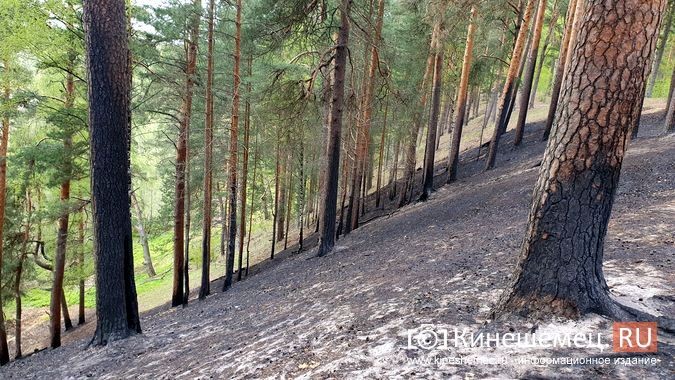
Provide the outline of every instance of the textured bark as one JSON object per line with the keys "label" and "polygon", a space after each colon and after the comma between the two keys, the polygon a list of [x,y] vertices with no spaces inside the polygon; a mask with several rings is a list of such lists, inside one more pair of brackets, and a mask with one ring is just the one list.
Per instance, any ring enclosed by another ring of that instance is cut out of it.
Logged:
{"label": "textured bark", "polygon": [[[72,152],[73,146],[72,133],[66,133],[63,140],[64,158],[62,170],[63,181],[60,186],[60,203],[61,209],[58,221],[57,237],[53,276],[53,281],[50,304],[50,346],[55,349],[61,345],[61,328],[60,323],[61,315],[60,313],[62,304],[65,305],[65,296],[63,293],[63,283],[68,235],[69,219],[68,203],[70,199],[70,191],[72,172]],[[69,71],[66,75],[65,84],[64,86],[65,90],[64,109],[68,110],[73,107],[75,95],[74,78],[71,73],[74,65],[74,56],[71,52],[68,65]],[[63,315],[66,325],[66,330],[72,327],[66,306],[64,306],[65,311]]]}
{"label": "textured bark", "polygon": [[176,161],[175,201],[174,216],[174,254],[172,303],[173,307],[183,304],[185,299],[184,295],[185,239],[185,223],[186,171],[188,142],[188,131],[190,127],[194,86],[196,72],[197,54],[201,4],[201,0],[193,0],[193,16],[191,20],[187,45],[187,51],[185,75],[185,84],[181,109],[181,116]]}
{"label": "textured bark", "polygon": [[213,177],[212,169],[213,163],[213,113],[214,109],[213,86],[213,80],[214,74],[213,70],[214,26],[215,0],[209,0],[208,11],[207,59],[206,100],[205,120],[204,145],[205,152],[204,167],[203,193],[204,201],[202,215],[202,260],[201,283],[199,294],[199,299],[203,301],[210,293],[210,274],[211,252],[212,207],[212,191],[213,185],[212,181]]}
{"label": "textured bark", "polygon": [[549,137],[553,125],[560,96],[560,92],[566,69],[568,68],[567,61],[571,45],[575,39],[577,27],[576,22],[582,15],[577,16],[579,9],[582,5],[584,0],[570,0],[567,12],[567,17],[565,26],[565,30],[561,46],[551,92],[551,99],[542,141],[546,141]]}
{"label": "textured bark", "polygon": [[477,11],[475,6],[472,6],[470,19],[468,29],[462,68],[456,106],[456,118],[453,129],[448,160],[448,175],[447,182],[449,183],[456,180],[460,146],[461,142],[462,128],[465,117],[465,105],[467,97],[469,79],[472,62],[472,56],[476,26],[475,24]]}
{"label": "textured bark", "polygon": [[653,63],[649,80],[646,91],[646,97],[651,98],[655,86],[656,80],[659,75],[659,71],[663,57],[670,34],[673,18],[673,6],[671,5],[668,10],[666,18],[663,24],[663,30],[658,44],[656,50],[656,54]]}
{"label": "textured bark", "polygon": [[537,59],[546,10],[547,0],[540,0],[533,28],[532,44],[531,44],[528,56],[527,65],[525,70],[519,105],[519,117],[517,121],[514,140],[514,145],[519,146],[522,142],[528,111],[528,107],[533,84],[534,76],[537,63]]}
{"label": "textured bark", "polygon": [[238,138],[241,79],[240,75],[241,53],[241,34],[242,12],[242,0],[236,0],[235,36],[234,62],[233,75],[234,84],[233,89],[232,114],[230,132],[229,173],[229,185],[230,189],[229,200],[229,235],[227,253],[226,274],[223,286],[223,291],[227,290],[232,286],[235,254],[235,242],[237,234],[237,205],[238,183],[237,168],[238,170]]}
{"label": "textured bark", "polygon": [[345,78],[347,61],[350,28],[349,17],[352,4],[352,0],[341,0],[341,22],[337,42],[333,75],[333,81],[331,115],[327,153],[327,174],[325,180],[325,195],[321,205],[321,213],[323,217],[321,228],[318,256],[323,256],[331,252],[334,248],[336,235],[336,215],[340,162],[340,154],[344,97]]}
{"label": "textured bark", "polygon": [[147,234],[145,230],[145,223],[142,211],[135,192],[132,192],[131,195],[132,199],[132,203],[136,212],[137,218],[137,222],[136,224],[140,242],[143,250],[144,265],[147,273],[150,278],[156,276],[156,272],[152,263],[149,246]]}
{"label": "textured bark", "polygon": [[641,319],[644,315],[619,305],[612,300],[602,271],[603,246],[624,155],[630,133],[639,120],[641,99],[651,64],[658,28],[666,0],[585,0],[579,14],[579,37],[573,45],[570,69],[563,86],[554,129],[542,162],[539,179],[535,187],[526,236],[522,248],[513,286],[503,297],[496,314],[513,311],[524,314],[547,316],[553,314],[572,318],[592,311],[621,319]]}
{"label": "textured bark", "polygon": [[528,0],[525,9],[522,24],[517,36],[503,90],[498,103],[498,117],[493,132],[486,164],[486,170],[494,168],[500,138],[502,134],[506,129],[511,108],[509,104],[514,96],[516,91],[515,89],[521,64],[523,49],[525,48],[528,31],[528,27],[532,16],[535,0]]}
{"label": "textured bark", "polygon": [[675,66],[671,74],[669,93],[667,99],[667,103],[666,110],[669,110],[671,106],[673,98],[673,95],[675,91]]}
{"label": "textured bark", "polygon": [[104,345],[109,341],[121,339],[141,332],[134,276],[132,228],[130,210],[130,115],[131,75],[129,61],[128,35],[124,2],[111,0],[100,0],[96,2],[84,1],[83,16],[86,34],[89,88],[89,107],[91,192],[93,213],[94,253],[96,260],[96,299],[97,327],[92,341],[92,345]]}
{"label": "textured bark", "polygon": [[247,195],[248,175],[250,139],[250,111],[251,113],[250,97],[252,92],[250,83],[250,79],[252,72],[252,57],[249,55],[248,64],[248,72],[249,82],[247,86],[247,97],[245,101],[244,130],[242,173],[241,194],[241,207],[239,233],[238,271],[236,280],[241,281],[242,277],[244,243],[246,236],[246,211]]}

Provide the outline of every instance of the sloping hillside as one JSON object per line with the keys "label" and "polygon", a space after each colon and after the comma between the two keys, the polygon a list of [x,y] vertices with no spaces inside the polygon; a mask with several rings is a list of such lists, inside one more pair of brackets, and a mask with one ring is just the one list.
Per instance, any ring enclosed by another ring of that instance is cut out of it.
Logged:
{"label": "sloping hillside", "polygon": [[[127,378],[388,378],[557,377],[666,378],[673,374],[673,337],[661,336],[655,365],[579,365],[541,366],[518,364],[517,359],[569,357],[615,357],[610,349],[547,350],[458,348],[429,350],[408,349],[408,329],[420,329],[426,324],[479,331],[508,281],[515,264],[529,208],[531,190],[537,175],[539,159],[545,146],[540,141],[538,125],[530,128],[523,147],[514,151],[507,136],[497,170],[483,172],[473,150],[465,153],[458,183],[440,188],[429,202],[416,204],[373,221],[339,241],[339,249],[328,257],[317,259],[313,249],[261,267],[253,277],[236,284],[230,292],[214,294],[206,302],[194,302],[184,309],[163,309],[142,318],[144,334],[100,349],[84,349],[85,339],[53,351],[45,351],[1,369],[2,379],[61,378],[66,377]],[[660,114],[647,113],[643,118],[642,137],[633,142],[627,157],[606,244],[605,272],[613,293],[623,302],[658,315],[675,315],[673,276],[675,272],[675,136],[656,137]],[[611,322],[596,315],[579,321],[503,322],[481,331],[565,331],[610,334]],[[455,365],[450,358],[475,358],[507,360],[505,365]]]}

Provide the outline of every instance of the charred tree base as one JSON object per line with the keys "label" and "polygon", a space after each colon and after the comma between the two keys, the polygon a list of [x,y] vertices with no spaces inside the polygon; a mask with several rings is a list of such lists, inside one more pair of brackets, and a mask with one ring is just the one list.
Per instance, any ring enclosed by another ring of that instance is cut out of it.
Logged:
{"label": "charred tree base", "polygon": [[141,333],[140,327],[136,328],[127,326],[127,323],[122,322],[122,326],[114,326],[110,325],[107,327],[98,326],[92,339],[88,347],[96,347],[105,346],[109,343],[127,338]]}
{"label": "charred tree base", "polygon": [[[586,295],[586,299],[581,302],[549,295],[545,296],[531,293],[521,293],[514,291],[509,291],[491,313],[491,319],[496,320],[505,319],[509,317],[518,317],[534,319],[543,319],[553,316],[562,317],[568,319],[578,319],[584,315],[593,313],[607,317],[615,321],[630,322],[657,322],[660,329],[671,334],[675,334],[675,320],[667,317],[658,317],[622,304],[615,300],[608,291],[601,288],[596,288],[593,297]],[[587,306],[580,307],[581,303]]]}

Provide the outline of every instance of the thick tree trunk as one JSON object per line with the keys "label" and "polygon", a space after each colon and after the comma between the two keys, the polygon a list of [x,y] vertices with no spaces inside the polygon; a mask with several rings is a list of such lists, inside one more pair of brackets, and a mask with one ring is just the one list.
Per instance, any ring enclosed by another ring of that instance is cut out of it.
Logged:
{"label": "thick tree trunk", "polygon": [[528,0],[525,10],[521,27],[518,33],[511,60],[501,96],[498,103],[498,117],[495,126],[490,144],[486,165],[486,170],[492,169],[495,164],[500,137],[505,130],[506,132],[506,126],[511,109],[510,103],[515,94],[516,83],[520,69],[523,50],[525,48],[528,30],[533,11],[535,0]]}
{"label": "thick tree trunk", "polygon": [[133,242],[130,209],[130,115],[131,75],[129,61],[128,35],[124,3],[120,1],[100,0],[96,2],[84,1],[83,14],[86,36],[89,88],[89,107],[91,192],[94,228],[94,256],[96,260],[96,299],[97,327],[92,341],[92,345],[104,345],[113,340],[122,339],[141,332],[135,284],[132,246]]}
{"label": "thick tree trunk", "polygon": [[201,282],[199,294],[199,299],[203,301],[210,293],[210,274],[211,252],[212,207],[212,202],[213,174],[212,170],[213,162],[213,124],[214,120],[213,115],[214,108],[213,89],[213,79],[214,75],[213,68],[214,28],[215,0],[209,0],[208,17],[207,56],[206,103],[205,117],[204,148],[205,151],[204,166],[203,192],[204,196],[202,227],[202,259]]}
{"label": "thick tree trunk", "polygon": [[187,51],[185,77],[185,90],[181,107],[181,116],[176,163],[175,199],[174,218],[174,252],[172,306],[174,307],[184,303],[184,295],[185,239],[185,221],[186,173],[188,138],[192,108],[193,94],[196,71],[198,42],[201,6],[201,0],[193,0],[192,14],[187,45]]}
{"label": "thick tree trunk", "polygon": [[577,28],[576,24],[581,15],[577,16],[579,9],[582,5],[584,0],[570,0],[568,8],[563,39],[561,45],[551,92],[551,99],[542,141],[546,141],[550,135],[559,102],[560,92],[564,77],[565,71],[568,67],[567,60],[571,46],[575,38]]}
{"label": "thick tree trunk", "polygon": [[144,227],[145,223],[142,211],[135,192],[132,192],[131,195],[132,202],[137,215],[137,230],[139,234],[139,239],[142,246],[143,252],[144,264],[147,273],[150,278],[156,276],[156,272],[152,263],[149,246],[147,234]]}
{"label": "thick tree trunk", "polygon": [[[553,314],[572,318],[593,311],[624,320],[643,317],[638,313],[613,302],[603,274],[603,246],[629,134],[639,120],[641,99],[649,71],[659,24],[667,0],[585,0],[579,14],[579,37],[572,49],[570,69],[563,86],[553,135],[549,141],[535,189],[528,227],[513,286],[503,297],[497,314],[513,311],[533,315],[548,316]],[[620,77],[624,87],[614,86]]]}
{"label": "thick tree trunk", "polygon": [[472,55],[476,25],[476,17],[477,11],[475,6],[472,6],[470,19],[468,29],[465,49],[456,106],[456,118],[452,134],[448,159],[448,175],[447,182],[449,183],[456,180],[463,123],[465,118],[465,105],[467,97],[469,79],[472,62]]}
{"label": "thick tree trunk", "polygon": [[[72,171],[72,153],[73,147],[72,134],[66,133],[63,140],[64,158],[62,173],[64,179],[60,187],[60,204],[61,208],[58,223],[56,250],[54,263],[53,280],[50,305],[50,337],[51,341],[50,346],[55,349],[61,345],[61,331],[60,322],[61,316],[60,312],[62,304],[64,309],[63,317],[66,324],[66,330],[72,327],[65,303],[65,296],[63,293],[63,284],[69,223],[69,211],[70,191]],[[65,90],[64,108],[66,112],[73,107],[75,95],[74,78],[69,71],[66,75],[65,86]],[[70,53],[70,60],[68,64],[71,72],[74,64],[74,56]]]}
{"label": "thick tree trunk", "polygon": [[230,189],[229,206],[229,234],[225,280],[223,286],[223,291],[227,290],[232,286],[235,255],[235,242],[237,234],[237,205],[238,183],[237,171],[238,167],[238,141],[239,113],[241,82],[240,72],[241,54],[241,33],[242,11],[242,0],[236,0],[235,36],[234,63],[233,75],[234,81],[232,107],[232,113],[230,133],[229,182]]}
{"label": "thick tree trunk", "polygon": [[651,99],[656,81],[659,75],[659,71],[663,57],[670,34],[673,18],[673,7],[671,4],[668,8],[667,15],[662,27],[663,31],[657,46],[655,58],[653,63],[649,80],[646,91],[646,97]]}
{"label": "thick tree trunk", "polygon": [[539,6],[537,12],[533,29],[532,43],[530,49],[525,70],[522,88],[519,105],[519,117],[517,121],[514,140],[514,145],[519,146],[522,142],[528,112],[528,108],[530,97],[532,90],[534,76],[537,63],[537,56],[539,48],[546,10],[547,0],[540,0]]}
{"label": "thick tree trunk", "polygon": [[349,40],[350,25],[349,18],[353,0],[341,0],[341,23],[337,41],[333,79],[331,115],[327,153],[327,174],[325,180],[325,195],[321,205],[321,213],[323,217],[321,228],[318,256],[323,256],[331,252],[334,248],[336,235],[336,214],[339,174],[340,170],[340,155],[345,79]]}

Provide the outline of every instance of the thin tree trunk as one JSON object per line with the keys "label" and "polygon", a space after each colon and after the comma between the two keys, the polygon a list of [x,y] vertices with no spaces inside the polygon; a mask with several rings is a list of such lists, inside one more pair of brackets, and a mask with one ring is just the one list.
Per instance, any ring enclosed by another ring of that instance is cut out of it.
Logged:
{"label": "thin tree trunk", "polygon": [[349,18],[352,0],[341,0],[341,23],[336,46],[332,96],[331,117],[327,153],[327,174],[325,180],[325,196],[321,206],[321,212],[323,216],[318,253],[318,256],[323,256],[331,252],[334,248],[336,235],[336,214],[340,159],[340,153],[344,99],[344,91],[350,29]]}
{"label": "thin tree trunk", "polygon": [[383,124],[381,134],[379,150],[378,170],[377,174],[376,185],[376,207],[379,208],[381,201],[381,190],[383,171],[384,158],[385,142],[387,127],[387,121],[389,105],[389,100],[387,99],[385,106]]}
{"label": "thin tree trunk", "polygon": [[368,161],[368,147],[370,140],[370,131],[372,123],[373,103],[375,84],[375,76],[377,72],[379,59],[378,52],[383,25],[383,21],[385,2],[384,0],[378,0],[378,11],[370,55],[370,60],[367,67],[367,74],[364,78],[364,97],[362,101],[362,111],[361,122],[358,129],[352,190],[350,194],[348,216],[348,223],[346,233],[358,227],[359,214],[362,198],[361,194],[362,180],[367,171]]}
{"label": "thin tree trunk", "polygon": [[109,0],[100,0],[95,2],[85,1],[83,7],[83,15],[88,66],[90,150],[91,160],[90,168],[94,234],[94,255],[96,259],[96,301],[97,327],[92,341],[92,345],[104,345],[111,341],[122,339],[141,332],[134,275],[132,230],[130,210],[130,160],[131,84],[130,55],[127,38],[119,38],[128,34],[124,2]]}
{"label": "thin tree trunk", "polygon": [[176,163],[175,199],[174,218],[174,254],[172,303],[173,307],[183,304],[185,299],[184,295],[185,239],[185,219],[186,173],[188,138],[192,109],[193,93],[197,62],[197,55],[201,4],[201,0],[193,0],[192,9],[193,14],[191,20],[187,45],[187,60],[185,74],[185,90],[181,107],[181,116]]}
{"label": "thin tree trunk", "polygon": [[284,246],[284,250],[288,249],[289,231],[290,223],[292,212],[292,200],[293,190],[292,192],[293,177],[292,170],[290,170],[291,166],[291,159],[290,154],[287,160],[288,165],[287,170],[287,182],[286,186],[287,190],[287,202],[285,210],[286,212],[285,221]]}
{"label": "thin tree trunk", "polygon": [[78,280],[79,299],[78,316],[78,325],[82,325],[85,324],[85,281],[84,270],[85,242],[84,207],[81,212],[80,219],[78,224],[79,228],[79,236],[78,265],[78,273],[79,271]]}
{"label": "thin tree trunk", "polygon": [[214,108],[213,89],[214,67],[213,57],[214,41],[214,26],[215,0],[209,0],[208,17],[207,58],[206,101],[205,118],[204,147],[205,152],[204,165],[203,194],[204,199],[202,221],[202,260],[201,283],[198,299],[203,300],[210,294],[210,274],[211,252],[212,207],[213,168],[213,130],[214,118],[213,114]]}
{"label": "thin tree trunk", "polygon": [[647,86],[646,95],[647,98],[651,98],[652,96],[656,81],[659,75],[659,71],[663,57],[670,34],[673,18],[673,7],[671,4],[668,8],[666,18],[662,26],[662,34],[658,43],[655,58],[651,70],[651,75]]}
{"label": "thin tree trunk", "polygon": [[486,170],[492,169],[495,164],[499,142],[501,135],[506,128],[510,105],[509,105],[516,91],[516,83],[521,64],[523,48],[525,48],[528,30],[533,11],[535,0],[527,0],[527,4],[525,8],[522,24],[517,36],[508,72],[506,77],[504,87],[498,105],[498,119],[493,132],[486,164]]}
{"label": "thin tree trunk", "polygon": [[546,10],[547,0],[538,0],[540,1],[533,29],[532,43],[530,49],[528,57],[527,64],[524,75],[523,83],[519,106],[519,117],[517,121],[514,140],[514,145],[519,146],[522,142],[528,112],[528,108],[537,61],[537,56],[539,48]]}
{"label": "thin tree trunk", "polygon": [[254,206],[256,183],[256,177],[258,165],[259,157],[259,149],[257,136],[256,134],[255,145],[254,164],[253,171],[251,199],[250,206],[248,226],[248,235],[246,247],[246,276],[248,277],[249,273],[250,255],[250,246],[252,234],[252,223],[254,212]]}
{"label": "thin tree trunk", "polygon": [[277,231],[276,242],[280,242],[284,240],[286,215],[287,191],[287,179],[289,171],[288,169],[289,163],[287,154],[282,154],[280,162],[279,185],[278,211],[276,233]]}
{"label": "thin tree trunk", "polygon": [[218,181],[216,184],[216,190],[218,194],[218,200],[220,213],[221,223],[220,256],[225,257],[226,250],[225,249],[225,243],[227,240],[227,225],[226,221],[227,211],[226,207],[221,190],[220,184]]}
{"label": "thin tree trunk", "polygon": [[184,266],[183,271],[184,277],[183,306],[186,306],[188,303],[190,292],[189,272],[190,268],[190,250],[191,214],[192,195],[191,188],[191,168],[190,164],[191,158],[191,150],[189,146],[190,136],[190,129],[188,128],[186,132],[187,147],[186,151],[185,182],[185,225],[184,252],[185,256],[183,262]]}
{"label": "thin tree trunk", "polygon": [[246,236],[246,214],[247,192],[248,174],[250,139],[250,114],[251,110],[250,97],[252,92],[250,83],[250,79],[252,74],[252,56],[249,56],[248,63],[248,73],[249,81],[247,85],[247,97],[245,101],[244,130],[244,140],[243,153],[242,172],[241,195],[241,208],[240,219],[238,266],[237,280],[241,282],[243,273],[243,259],[244,243]]}
{"label": "thin tree trunk", "polygon": [[394,145],[394,154],[393,165],[391,169],[389,181],[390,190],[389,195],[389,200],[392,201],[395,199],[397,191],[398,179],[398,170],[400,151],[400,137],[396,135],[396,139]]}
{"label": "thin tree trunk", "polygon": [[[23,266],[27,253],[27,246],[30,239],[30,233],[32,218],[32,202],[30,190],[28,188],[28,177],[27,175],[24,183],[25,191],[20,192],[26,194],[26,211],[27,215],[24,227],[21,250],[18,261],[15,276],[14,288],[15,300],[15,358],[19,359],[22,355],[22,308],[21,285]],[[32,172],[32,164],[29,173]]]}
{"label": "thin tree trunk", "polygon": [[542,141],[548,140],[554,120],[559,102],[560,92],[564,77],[565,71],[569,66],[567,64],[567,59],[569,52],[573,50],[572,45],[575,39],[578,21],[583,16],[579,13],[584,0],[570,0],[568,7],[564,34],[561,46],[551,92],[551,100],[550,104]]}
{"label": "thin tree trunk", "polygon": [[[54,263],[53,280],[50,305],[50,345],[53,349],[61,346],[61,328],[60,324],[61,316],[60,312],[63,306],[64,311],[63,316],[66,326],[66,330],[72,329],[72,324],[67,313],[67,307],[65,304],[65,296],[63,293],[63,285],[68,235],[70,190],[72,173],[72,153],[73,148],[72,133],[66,133],[63,140],[64,157],[63,168],[63,181],[60,187],[60,215],[58,221],[56,251]],[[75,96],[74,77],[71,73],[75,57],[73,53],[69,52],[68,72],[66,75],[64,108],[67,112],[73,107]]]}
{"label": "thin tree trunk", "polygon": [[422,194],[419,201],[427,201],[433,190],[435,162],[435,149],[436,135],[439,120],[443,70],[443,60],[444,56],[441,44],[439,30],[436,44],[435,63],[434,68],[432,98],[431,103],[432,108],[430,114],[426,145],[426,151],[424,169],[425,167]]}
{"label": "thin tree trunk", "polygon": [[[420,88],[420,97],[416,111],[413,117],[413,125],[405,151],[405,165],[403,179],[403,187],[399,195],[398,208],[402,207],[409,203],[412,191],[414,190],[414,177],[416,166],[416,161],[417,141],[422,124],[422,120],[426,106],[428,93],[427,92],[427,84],[433,72],[435,54],[430,46],[430,50],[422,82]],[[432,47],[435,42],[432,41],[431,43]]]}
{"label": "thin tree trunk", "polygon": [[475,6],[472,6],[470,19],[468,29],[464,56],[456,106],[457,107],[455,124],[453,130],[448,159],[448,175],[447,182],[449,183],[456,180],[462,131],[462,127],[465,116],[465,106],[467,95],[470,72],[472,61],[472,55],[476,25],[477,10]]}
{"label": "thin tree trunk", "polygon": [[544,45],[542,47],[535,76],[534,81],[532,88],[532,93],[530,98],[529,107],[530,109],[534,109],[538,87],[541,75],[545,62],[547,52],[555,33],[555,27],[556,27],[559,15],[558,0],[554,2],[552,14],[549,25],[547,35],[544,41]]}
{"label": "thin tree trunk", "polygon": [[228,258],[226,268],[226,275],[223,287],[223,291],[228,290],[232,285],[235,254],[235,243],[237,232],[237,203],[238,181],[237,175],[238,161],[238,139],[239,117],[240,91],[241,79],[240,74],[241,52],[241,35],[242,13],[242,0],[236,0],[235,38],[234,61],[234,70],[233,75],[234,79],[231,123],[230,134],[230,155],[229,159],[230,173],[230,178],[229,219],[230,223],[229,227]]}
{"label": "thin tree trunk", "polygon": [[275,168],[275,189],[274,206],[273,221],[272,225],[273,227],[272,238],[271,255],[271,259],[274,259],[277,237],[277,224],[279,208],[280,182],[280,146],[279,148],[280,143],[277,137],[276,161]]}
{"label": "thin tree trunk", "polygon": [[298,249],[298,253],[303,251],[304,230],[303,219],[305,216],[305,191],[306,187],[305,168],[304,135],[304,130],[302,126],[300,126],[300,137],[299,142],[300,146],[299,169],[299,180],[298,203],[298,216],[299,226]]}
{"label": "thin tree trunk", "polygon": [[[2,118],[2,136],[0,136],[0,278],[2,273],[3,263],[4,230],[5,214],[6,192],[7,168],[7,162],[8,142],[10,126],[10,121],[8,113],[5,113]],[[0,292],[0,366],[9,362],[9,350],[7,342],[6,328],[5,324],[3,307],[2,292]],[[6,81],[4,85],[3,97],[6,104],[10,99],[9,77],[10,73],[9,63],[6,60],[3,62],[6,74]]]}
{"label": "thin tree trunk", "polygon": [[[580,9],[579,38],[572,52],[556,118],[556,124],[543,159],[539,179],[535,187],[526,235],[511,289],[505,293],[496,311],[497,315],[511,312],[548,317],[552,314],[572,318],[592,312],[603,314],[622,321],[654,319],[646,314],[618,304],[612,299],[602,271],[604,241],[618,183],[623,159],[631,131],[639,121],[641,101],[650,67],[661,15],[666,5],[666,0],[584,0]],[[624,73],[623,87],[615,86],[617,73]],[[634,30],[640,30],[645,38],[635,39]]]}
{"label": "thin tree trunk", "polygon": [[150,278],[156,276],[156,272],[153,266],[149,248],[148,239],[146,232],[144,227],[145,223],[143,215],[142,210],[138,201],[135,191],[131,193],[132,202],[137,215],[137,229],[139,234],[139,238],[143,251],[144,264],[147,273]]}

